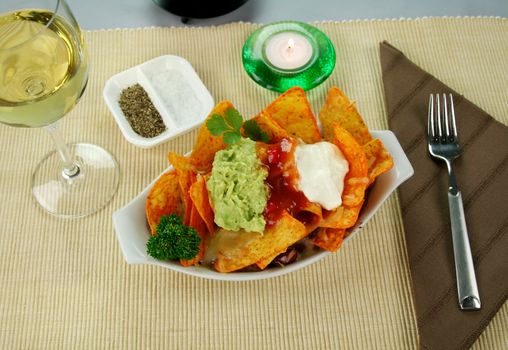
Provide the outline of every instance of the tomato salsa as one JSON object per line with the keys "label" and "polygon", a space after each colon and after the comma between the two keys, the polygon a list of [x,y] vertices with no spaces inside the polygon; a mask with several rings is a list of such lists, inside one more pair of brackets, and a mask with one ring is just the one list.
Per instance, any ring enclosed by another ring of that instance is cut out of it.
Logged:
{"label": "tomato salsa", "polygon": [[310,203],[303,193],[297,189],[298,175],[294,159],[294,153],[296,145],[294,141],[285,138],[278,143],[267,145],[266,154],[263,163],[268,169],[268,175],[266,182],[269,188],[269,195],[267,205],[264,212],[264,215],[267,225],[273,225],[278,221],[285,211],[298,219],[304,223],[307,221],[303,214],[299,217],[298,213]]}

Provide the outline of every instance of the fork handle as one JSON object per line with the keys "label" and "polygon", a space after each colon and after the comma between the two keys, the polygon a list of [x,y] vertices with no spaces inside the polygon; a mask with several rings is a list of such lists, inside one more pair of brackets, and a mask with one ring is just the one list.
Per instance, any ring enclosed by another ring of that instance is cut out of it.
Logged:
{"label": "fork handle", "polygon": [[455,188],[449,188],[448,196],[451,224],[452,237],[455,265],[458,293],[459,303],[462,310],[479,310],[481,307],[481,303],[477,285],[469,241],[464,212],[461,192]]}

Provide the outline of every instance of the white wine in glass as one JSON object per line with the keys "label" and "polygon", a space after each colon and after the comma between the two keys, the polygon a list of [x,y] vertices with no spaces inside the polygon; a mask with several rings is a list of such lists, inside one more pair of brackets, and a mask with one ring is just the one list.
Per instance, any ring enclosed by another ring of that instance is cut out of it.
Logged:
{"label": "white wine in glass", "polygon": [[32,191],[38,204],[49,213],[63,217],[80,217],[92,214],[104,207],[116,193],[118,187],[120,174],[117,162],[108,152],[98,146],[84,143],[66,144],[58,131],[56,122],[75,106],[85,89],[88,79],[88,55],[81,31],[70,9],[64,0],[2,0],[0,7],[0,122],[11,126],[22,127],[44,127],[52,136],[57,150],[48,154],[37,166],[32,178]]}

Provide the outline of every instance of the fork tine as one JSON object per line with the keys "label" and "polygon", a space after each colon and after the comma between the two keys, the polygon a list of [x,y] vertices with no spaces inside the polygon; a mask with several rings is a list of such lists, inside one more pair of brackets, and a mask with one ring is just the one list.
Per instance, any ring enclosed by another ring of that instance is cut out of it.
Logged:
{"label": "fork tine", "polygon": [[447,138],[451,137],[449,123],[450,122],[449,118],[447,102],[446,94],[443,93],[443,107],[444,121],[443,119],[444,124],[445,134],[444,136]]}
{"label": "fork tine", "polygon": [[439,94],[436,94],[436,109],[437,121],[436,119],[437,127],[437,137],[441,138],[442,136],[442,127],[441,108],[440,98]]}
{"label": "fork tine", "polygon": [[433,94],[430,94],[429,100],[428,117],[428,129],[427,133],[430,138],[434,138],[435,136],[434,116],[434,101]]}
{"label": "fork tine", "polygon": [[450,92],[449,96],[450,102],[451,120],[451,131],[454,138],[455,139],[457,139],[457,132],[455,115],[454,110],[453,96]]}

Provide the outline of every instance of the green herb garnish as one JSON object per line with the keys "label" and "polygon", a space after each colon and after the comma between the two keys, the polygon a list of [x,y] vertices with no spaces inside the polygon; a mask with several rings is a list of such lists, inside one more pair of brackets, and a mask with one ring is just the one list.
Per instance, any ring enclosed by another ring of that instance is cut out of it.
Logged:
{"label": "green herb garnish", "polygon": [[243,125],[245,134],[251,139],[254,141],[261,141],[265,143],[269,143],[270,139],[267,133],[261,130],[258,124],[255,120],[250,119],[250,120],[245,121]]}
{"label": "green herb garnish", "polygon": [[167,216],[162,216],[160,221],[156,229],[156,235],[151,237],[147,243],[147,254],[159,260],[175,260],[179,259],[186,260],[191,260],[198,254],[201,242],[201,238],[193,227],[189,227],[184,225],[181,218],[174,214]]}
{"label": "green herb garnish", "polygon": [[222,136],[225,143],[229,144],[229,145],[237,143],[241,138],[241,129],[243,124],[245,134],[251,139],[255,141],[261,141],[265,143],[269,141],[269,136],[259,128],[259,125],[253,120],[249,120],[243,123],[243,118],[239,112],[235,108],[231,108],[226,110],[224,118],[217,114],[212,115],[210,119],[207,121],[206,125],[211,134],[215,136]]}
{"label": "green herb garnish", "polygon": [[229,108],[225,113],[225,117],[223,118],[219,115],[215,114],[208,120],[206,124],[208,129],[212,135],[217,136],[222,136],[225,143],[229,144],[233,144],[239,141],[241,137],[240,130],[243,123],[243,119],[239,112],[233,108]]}

